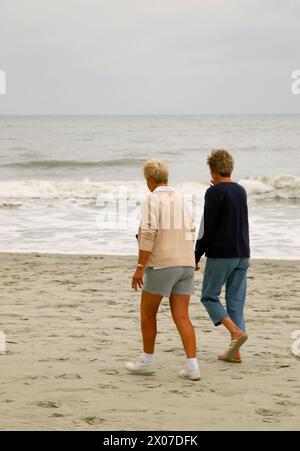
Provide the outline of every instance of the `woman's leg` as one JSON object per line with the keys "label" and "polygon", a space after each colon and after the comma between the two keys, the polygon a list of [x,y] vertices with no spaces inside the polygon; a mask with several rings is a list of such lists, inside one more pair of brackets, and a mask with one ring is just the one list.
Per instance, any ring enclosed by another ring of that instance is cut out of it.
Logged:
{"label": "woman's leg", "polygon": [[156,336],[157,332],[157,325],[156,316],[163,296],[159,295],[152,294],[143,290],[142,292],[141,299],[140,311],[141,317],[141,328],[143,339],[143,349],[145,353],[152,354],[154,353],[154,349]]}
{"label": "woman's leg", "polygon": [[188,308],[189,310],[190,295],[185,295],[171,294],[170,299],[169,299],[172,316],[180,335],[183,343],[184,349],[188,358],[196,358],[196,338],[194,329],[189,317]]}

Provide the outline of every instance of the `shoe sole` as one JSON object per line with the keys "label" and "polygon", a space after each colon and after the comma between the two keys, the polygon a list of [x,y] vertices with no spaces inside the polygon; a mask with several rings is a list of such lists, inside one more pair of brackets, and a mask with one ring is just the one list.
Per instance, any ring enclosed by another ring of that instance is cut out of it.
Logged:
{"label": "shoe sole", "polygon": [[223,361],[229,363],[233,363],[237,364],[238,363],[242,363],[242,360],[234,359],[230,359],[220,356],[218,356],[218,360],[221,361]]}
{"label": "shoe sole", "polygon": [[196,381],[201,379],[201,376],[193,377],[179,375],[180,378],[188,380]]}
{"label": "shoe sole", "polygon": [[128,369],[126,370],[132,374],[139,375],[151,375],[155,373],[155,371],[149,372],[140,372],[129,370]]}
{"label": "shoe sole", "polygon": [[155,370],[138,370],[130,369],[126,367],[124,368],[129,372],[133,374],[140,375],[150,375],[155,373]]}
{"label": "shoe sole", "polygon": [[246,334],[244,335],[242,335],[236,342],[234,346],[230,352],[228,352],[227,357],[228,359],[233,360],[235,355],[239,352],[240,349],[245,343],[248,339],[248,335]]}

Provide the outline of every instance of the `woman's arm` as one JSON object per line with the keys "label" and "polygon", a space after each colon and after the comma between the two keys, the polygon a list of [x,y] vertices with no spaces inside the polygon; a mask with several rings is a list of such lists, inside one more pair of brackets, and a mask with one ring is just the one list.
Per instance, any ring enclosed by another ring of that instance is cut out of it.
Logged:
{"label": "woman's arm", "polygon": [[139,254],[138,263],[137,268],[133,276],[132,281],[132,288],[136,290],[137,292],[138,287],[141,288],[143,287],[143,283],[144,271],[149,258],[152,252],[141,250],[140,249]]}
{"label": "woman's arm", "polygon": [[152,251],[154,244],[157,232],[159,221],[159,205],[156,199],[152,196],[148,196],[146,200],[142,206],[142,214],[140,230],[139,249],[138,265],[132,279],[132,288],[136,290],[143,287],[143,283],[144,271]]}

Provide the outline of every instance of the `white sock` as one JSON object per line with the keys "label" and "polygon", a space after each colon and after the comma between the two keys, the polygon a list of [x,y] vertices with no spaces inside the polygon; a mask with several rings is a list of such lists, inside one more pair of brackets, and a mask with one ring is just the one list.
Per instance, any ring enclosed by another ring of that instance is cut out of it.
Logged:
{"label": "white sock", "polygon": [[148,353],[142,352],[142,361],[147,364],[152,364],[154,360],[154,354],[150,354]]}
{"label": "white sock", "polygon": [[186,368],[190,370],[199,369],[199,366],[197,358],[187,358],[186,363]]}

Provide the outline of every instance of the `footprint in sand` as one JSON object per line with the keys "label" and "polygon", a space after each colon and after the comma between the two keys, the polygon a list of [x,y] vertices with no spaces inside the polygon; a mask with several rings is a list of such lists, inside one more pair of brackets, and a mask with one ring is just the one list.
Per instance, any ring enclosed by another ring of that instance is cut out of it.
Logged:
{"label": "footprint in sand", "polygon": [[162,410],[160,410],[152,413],[155,415],[161,415],[166,413],[166,411]]}
{"label": "footprint in sand", "polygon": [[90,289],[79,290],[82,292],[86,293],[90,293],[99,291],[99,289],[94,289],[90,288]]}
{"label": "footprint in sand", "polygon": [[174,389],[170,390],[167,392],[174,394],[179,394],[184,395],[187,393],[184,391]]}
{"label": "footprint in sand", "polygon": [[111,384],[98,384],[97,387],[101,389],[116,389],[119,388]]}
{"label": "footprint in sand", "polygon": [[298,405],[287,400],[279,400],[281,401],[277,401],[276,404],[280,406],[287,407],[294,407]]}
{"label": "footprint in sand", "polygon": [[90,425],[97,425],[101,424],[107,420],[103,418],[94,417],[96,416],[92,416],[90,417],[82,418],[82,422],[83,421]]}
{"label": "footprint in sand", "polygon": [[64,374],[56,376],[57,379],[62,379],[75,380],[82,379],[82,377],[80,375],[76,374]]}
{"label": "footprint in sand", "polygon": [[116,375],[120,374],[119,371],[118,371],[114,369],[110,370],[98,370],[98,372],[102,372],[107,375]]}
{"label": "footprint in sand", "polygon": [[58,402],[50,401],[41,401],[35,404],[39,407],[48,408],[60,408],[61,406],[62,405]]}
{"label": "footprint in sand", "polygon": [[281,415],[281,413],[277,411],[273,411],[268,409],[262,408],[255,410],[255,413],[261,416],[266,417],[277,417]]}
{"label": "footprint in sand", "polygon": [[154,384],[152,385],[146,385],[146,388],[150,388],[150,389],[154,388],[158,388],[162,386],[162,384]]}

